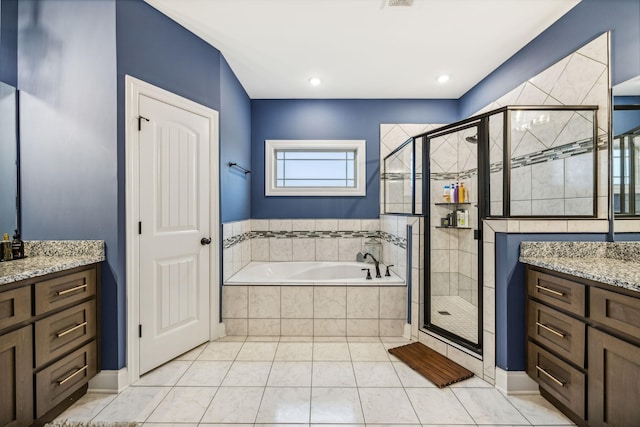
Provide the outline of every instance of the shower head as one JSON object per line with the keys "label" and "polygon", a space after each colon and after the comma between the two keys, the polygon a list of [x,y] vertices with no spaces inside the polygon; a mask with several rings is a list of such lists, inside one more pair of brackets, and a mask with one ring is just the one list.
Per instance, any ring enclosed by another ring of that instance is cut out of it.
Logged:
{"label": "shower head", "polygon": [[477,144],[478,142],[477,133],[476,135],[467,137],[464,139],[468,142],[472,144]]}

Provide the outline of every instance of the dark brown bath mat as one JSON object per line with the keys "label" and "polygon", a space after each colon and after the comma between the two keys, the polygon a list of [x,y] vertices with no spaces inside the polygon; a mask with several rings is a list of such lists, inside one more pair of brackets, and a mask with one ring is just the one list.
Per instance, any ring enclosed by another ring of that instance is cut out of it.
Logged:
{"label": "dark brown bath mat", "polygon": [[416,342],[404,346],[388,349],[389,353],[393,355],[402,361],[436,385],[437,387],[442,388],[471,377],[475,375],[470,371],[435,351],[427,347],[421,343]]}

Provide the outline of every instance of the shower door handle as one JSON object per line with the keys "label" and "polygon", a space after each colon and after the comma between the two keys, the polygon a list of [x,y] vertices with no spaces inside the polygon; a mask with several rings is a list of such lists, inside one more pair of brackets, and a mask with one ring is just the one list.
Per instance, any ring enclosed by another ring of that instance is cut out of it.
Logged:
{"label": "shower door handle", "polygon": [[482,240],[482,234],[481,230],[477,229],[474,229],[473,232],[474,236],[474,240]]}

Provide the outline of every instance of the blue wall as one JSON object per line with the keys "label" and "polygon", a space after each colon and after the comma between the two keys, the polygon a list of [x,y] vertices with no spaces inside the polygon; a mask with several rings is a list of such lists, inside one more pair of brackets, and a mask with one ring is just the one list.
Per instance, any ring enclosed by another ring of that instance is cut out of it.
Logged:
{"label": "blue wall", "polygon": [[251,184],[252,174],[245,174],[237,169],[227,167],[228,162],[234,162],[246,168],[251,168],[251,105],[249,97],[224,58],[222,56],[220,66],[221,108],[222,112],[220,118],[220,156],[221,216],[221,222],[237,221],[249,219],[251,214]]}
{"label": "blue wall", "polygon": [[[640,109],[635,110],[613,110],[613,136],[616,136],[622,133],[627,132],[635,128],[640,127]],[[614,105],[636,105],[640,106],[640,96],[616,96],[614,99]]]}
{"label": "blue wall", "polygon": [[640,74],[640,0],[582,0],[578,5],[514,55],[464,95],[460,100],[460,119],[469,116],[576,50],[602,33],[611,30],[612,62],[612,85],[620,83]]}
{"label": "blue wall", "polygon": [[525,312],[526,299],[525,272],[525,266],[518,261],[520,252],[519,247],[522,241],[606,241],[607,234],[514,234],[496,233],[495,239],[496,249],[496,287],[495,291],[496,297],[496,365],[505,370],[522,371],[526,369],[526,343]]}
{"label": "blue wall", "polygon": [[[252,179],[251,218],[377,218],[379,214],[379,162],[380,123],[449,123],[457,120],[457,102],[453,100],[251,100],[251,130],[252,150],[251,157]],[[367,141],[367,197],[265,197],[264,166],[264,141],[268,139],[363,139]]]}
{"label": "blue wall", "polygon": [[126,258],[125,245],[126,240],[125,229],[125,136],[124,125],[125,103],[125,90],[124,79],[127,74],[199,103],[220,112],[220,120],[226,123],[225,112],[221,111],[221,92],[220,88],[221,58],[219,51],[141,0],[116,1],[117,90],[118,96],[117,108],[118,172],[118,242],[119,246],[118,257],[119,294],[117,303],[102,317],[110,317],[112,321],[117,319],[117,342],[111,342],[118,350],[117,364],[111,364],[109,369],[122,368],[126,361],[126,311],[125,262]]}
{"label": "blue wall", "polygon": [[[117,239],[116,97],[115,0],[80,2],[72,0],[42,1],[23,0],[19,2],[18,29],[18,86],[21,91],[20,107],[22,186],[22,224],[24,239],[101,239],[106,241],[107,260],[102,269],[102,310],[106,313],[115,311],[118,282]],[[116,358],[113,320],[107,316],[104,323],[103,361],[107,367],[114,367]]]}
{"label": "blue wall", "polygon": [[0,0],[0,81],[4,82],[15,87],[17,86],[17,38],[18,4],[17,0]]}

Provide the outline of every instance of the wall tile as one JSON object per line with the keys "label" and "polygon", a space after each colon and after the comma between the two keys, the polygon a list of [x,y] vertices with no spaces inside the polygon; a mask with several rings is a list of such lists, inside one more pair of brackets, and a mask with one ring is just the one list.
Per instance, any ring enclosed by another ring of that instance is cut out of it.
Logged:
{"label": "wall tile", "polygon": [[316,261],[338,261],[339,257],[338,252],[338,239],[315,239],[316,247]]}
{"label": "wall tile", "polygon": [[311,238],[303,238],[299,239],[292,239],[292,261],[316,261],[316,247],[315,239]]}
{"label": "wall tile", "polygon": [[533,199],[562,199],[564,196],[564,163],[561,161],[551,161],[533,165],[531,166],[532,184],[531,194]]}
{"label": "wall tile", "polygon": [[222,318],[247,318],[248,314],[248,286],[222,286]]}
{"label": "wall tile", "polygon": [[347,336],[356,337],[375,337],[379,336],[379,322],[377,318],[375,319],[347,319],[346,324],[346,332]]}
{"label": "wall tile", "polygon": [[281,336],[313,336],[313,319],[286,319],[282,318],[281,321]]}
{"label": "wall tile", "polygon": [[334,231],[338,230],[338,220],[330,219],[325,219],[321,220],[315,220],[315,230],[318,231]]}
{"label": "wall tile", "polygon": [[222,318],[225,325],[225,329],[227,336],[246,336],[248,333],[248,319],[228,319]]}
{"label": "wall tile", "polygon": [[341,261],[353,262],[357,260],[356,259],[357,254],[363,250],[362,245],[362,238],[342,238],[338,240],[338,259]]}
{"label": "wall tile", "polygon": [[345,219],[339,219],[338,222],[338,230],[343,231],[360,231],[361,229],[361,220],[357,219],[343,220]]}
{"label": "wall tile", "polygon": [[373,220],[361,220],[361,230],[366,231],[376,231],[380,230],[380,224],[379,220],[375,219],[371,219]]}
{"label": "wall tile", "polygon": [[249,318],[271,318],[273,319],[282,317],[280,314],[281,286],[248,286]]}
{"label": "wall tile", "polygon": [[292,231],[292,221],[290,220],[284,220],[276,219],[278,220],[271,219],[273,220],[269,220],[269,230],[272,231]]}
{"label": "wall tile", "polygon": [[314,336],[346,336],[346,318],[338,319],[323,319],[315,318],[314,321]]}
{"label": "wall tile", "polygon": [[281,318],[313,318],[313,305],[314,301],[313,296],[314,290],[312,286],[283,286],[281,289]]}
{"label": "wall tile", "polygon": [[380,287],[380,319],[406,319],[407,300],[406,295],[406,287]]}
{"label": "wall tile", "polygon": [[402,336],[404,332],[405,319],[401,320],[387,319],[381,319],[379,322],[380,333],[379,335],[384,337],[395,336]]}
{"label": "wall tile", "polygon": [[292,239],[286,238],[282,239],[274,238],[269,238],[269,261],[292,261]]}
{"label": "wall tile", "polygon": [[347,287],[347,307],[346,316],[350,319],[377,319],[379,316],[380,288],[376,287]]}
{"label": "wall tile", "polygon": [[291,225],[292,231],[315,231],[315,220],[310,219],[312,220],[293,220],[291,221]]}
{"label": "wall tile", "polygon": [[485,286],[483,288],[483,329],[491,333],[495,333],[495,289]]}
{"label": "wall tile", "polygon": [[280,336],[280,319],[259,319],[249,318],[248,321],[248,335],[253,336]]}
{"label": "wall tile", "polygon": [[243,267],[247,265],[252,259],[252,251],[251,240],[246,240],[241,243],[241,251],[242,265]]}
{"label": "wall tile", "polygon": [[314,318],[322,318],[326,319],[337,318],[346,318],[346,287],[342,286],[336,286],[326,287],[316,286],[314,289]]}
{"label": "wall tile", "polygon": [[259,238],[257,239],[251,239],[251,257],[252,261],[269,261],[269,239],[263,238]]}
{"label": "wall tile", "polygon": [[252,221],[251,228],[252,226],[252,231],[268,231],[269,229],[269,220],[258,219],[254,219],[250,221]]}
{"label": "wall tile", "polygon": [[419,335],[419,342],[423,343],[428,347],[441,354],[447,356],[447,344],[441,341],[429,334],[420,331],[418,337]]}
{"label": "wall tile", "polygon": [[483,334],[483,345],[484,349],[483,360],[483,371],[485,380],[491,379],[495,379],[495,334],[485,331]]}
{"label": "wall tile", "polygon": [[233,223],[224,223],[226,224],[222,224],[222,234],[223,240],[229,238],[233,236]]}

